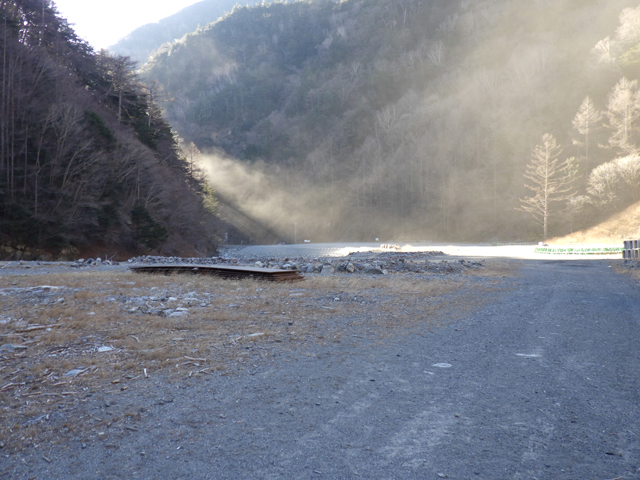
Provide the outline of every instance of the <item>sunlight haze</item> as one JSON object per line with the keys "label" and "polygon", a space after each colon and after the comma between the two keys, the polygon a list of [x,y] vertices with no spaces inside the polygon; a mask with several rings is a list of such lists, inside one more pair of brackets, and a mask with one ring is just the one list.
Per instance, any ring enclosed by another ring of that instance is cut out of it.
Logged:
{"label": "sunlight haze", "polygon": [[574,244],[597,244],[576,250],[593,254],[627,251],[622,241],[640,239],[640,0],[155,0],[100,2],[81,0],[13,0],[3,3],[0,26],[4,58],[0,88],[0,258],[89,258],[140,255],[216,255],[218,245],[363,242],[380,244],[395,254],[407,245],[446,244],[526,244],[564,254]]}
{"label": "sunlight haze", "polygon": [[97,50],[111,46],[135,29],[143,25],[156,22],[179,11],[184,8],[198,2],[200,0],[112,0],[105,9],[103,4],[83,0],[56,0],[55,4],[59,12],[72,24],[77,34],[88,42]]}

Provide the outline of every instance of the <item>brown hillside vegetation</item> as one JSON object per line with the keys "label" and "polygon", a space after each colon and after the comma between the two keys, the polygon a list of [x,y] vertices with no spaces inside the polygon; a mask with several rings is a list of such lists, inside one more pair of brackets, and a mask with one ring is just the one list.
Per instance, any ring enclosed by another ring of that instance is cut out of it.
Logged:
{"label": "brown hillside vegetation", "polygon": [[54,5],[47,1],[14,0],[0,4],[0,29],[2,65],[0,72],[0,258],[19,259],[81,256],[98,251],[121,257],[136,252],[158,252],[164,254],[205,254],[215,250],[215,199],[210,188],[185,159],[176,136],[154,102],[154,90],[140,82],[133,71],[135,64],[125,57],[113,57],[105,52],[95,53],[90,46],[78,38],[65,19],[59,16]]}
{"label": "brown hillside vegetation", "polygon": [[556,244],[587,243],[617,244],[626,239],[640,238],[640,202],[632,205],[624,210],[613,215],[605,221],[595,226],[561,237],[551,239],[549,243]]}

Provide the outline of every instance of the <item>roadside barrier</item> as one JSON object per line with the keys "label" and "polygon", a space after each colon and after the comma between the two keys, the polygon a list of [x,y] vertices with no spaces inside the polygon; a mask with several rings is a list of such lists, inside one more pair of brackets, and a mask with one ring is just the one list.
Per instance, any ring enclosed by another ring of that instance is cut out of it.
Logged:
{"label": "roadside barrier", "polygon": [[622,247],[550,247],[536,247],[534,253],[549,254],[578,255],[605,255],[618,254],[624,251]]}
{"label": "roadside barrier", "polygon": [[640,258],[640,240],[624,240],[623,259],[636,259]]}

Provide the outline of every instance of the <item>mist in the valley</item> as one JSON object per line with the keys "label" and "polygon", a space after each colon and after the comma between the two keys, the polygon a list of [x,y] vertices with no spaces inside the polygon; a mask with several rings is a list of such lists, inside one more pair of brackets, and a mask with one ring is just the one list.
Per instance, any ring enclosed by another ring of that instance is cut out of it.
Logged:
{"label": "mist in the valley", "polygon": [[338,195],[334,199],[330,195],[330,190],[322,186],[315,186],[302,180],[292,178],[292,173],[284,169],[274,168],[259,162],[250,164],[233,159],[219,152],[200,155],[198,162],[199,166],[215,190],[219,200],[219,214],[242,235],[227,241],[261,241],[268,240],[278,242],[328,241],[333,238],[332,233],[344,207],[344,198]]}
{"label": "mist in the valley", "polygon": [[[205,151],[224,150],[225,154],[206,154],[200,161],[221,200],[220,212],[249,240],[260,241],[264,231],[248,226],[254,221],[269,230],[272,241],[379,240],[383,242],[433,240],[541,240],[541,219],[523,208],[523,200],[536,198],[536,186],[525,176],[539,149],[551,135],[567,194],[549,199],[549,233],[560,236],[598,221],[632,201],[633,184],[627,171],[634,162],[619,160],[640,152],[640,113],[628,119],[619,103],[629,98],[639,113],[638,56],[640,8],[630,0],[595,1],[584,4],[568,0],[527,2],[467,0],[460,2],[406,2],[383,16],[388,36],[403,47],[371,37],[377,13],[344,2],[326,20],[326,29],[306,32],[319,43],[298,65],[294,65],[299,32],[283,7],[259,6],[266,11],[258,24],[268,32],[272,21],[277,34],[267,35],[256,29],[246,38],[224,36],[237,30],[232,17],[205,31],[207,41],[186,41],[163,61],[162,76],[172,68],[191,72],[182,89],[178,77],[172,79],[167,116],[180,133]],[[194,50],[200,56],[216,52],[205,64],[234,65],[234,71],[208,77],[189,65],[188,44],[208,46]],[[330,59],[339,41],[353,50],[339,62]],[[296,3],[302,17],[315,15]],[[633,124],[628,137],[619,127]],[[222,38],[233,47],[221,47]]]}

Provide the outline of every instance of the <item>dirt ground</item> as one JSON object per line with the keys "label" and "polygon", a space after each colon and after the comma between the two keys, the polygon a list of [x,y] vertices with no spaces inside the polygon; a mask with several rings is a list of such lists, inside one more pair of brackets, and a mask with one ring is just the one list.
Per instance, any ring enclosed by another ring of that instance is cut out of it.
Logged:
{"label": "dirt ground", "polygon": [[604,260],[540,261],[487,259],[485,267],[453,273],[401,273],[385,275],[309,274],[303,282],[285,284],[192,277],[161,277],[132,274],[125,266],[80,268],[66,264],[0,266],[0,402],[0,476],[8,478],[332,478],[631,479],[640,477],[639,374],[640,287],[621,263]]}
{"label": "dirt ground", "polygon": [[[161,377],[169,383],[215,375],[226,375],[291,350],[302,351],[310,345],[338,343],[360,336],[377,339],[426,324],[436,325],[443,312],[459,306],[459,292],[474,292],[474,303],[482,302],[478,292],[494,288],[499,278],[511,271],[503,264],[456,274],[413,274],[380,276],[336,274],[328,276],[307,274],[303,282],[281,283],[248,280],[232,281],[212,277],[142,275],[131,272],[127,266],[81,266],[73,263],[8,262],[0,266],[0,394],[3,414],[0,419],[0,447],[11,454],[29,446],[54,444],[70,437],[99,438],[100,430],[113,425],[113,420],[95,419],[82,408],[97,392],[117,394],[137,389],[149,379]],[[121,412],[119,418],[126,419],[129,412]]]}

